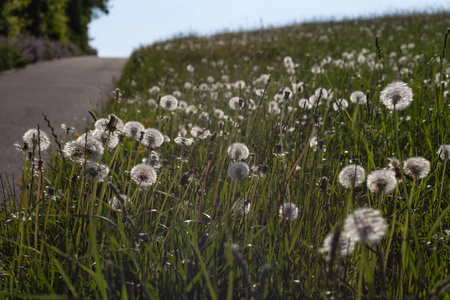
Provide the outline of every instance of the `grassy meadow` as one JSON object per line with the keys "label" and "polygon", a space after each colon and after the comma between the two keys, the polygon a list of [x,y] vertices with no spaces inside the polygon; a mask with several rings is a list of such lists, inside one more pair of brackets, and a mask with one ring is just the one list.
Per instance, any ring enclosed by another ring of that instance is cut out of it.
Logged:
{"label": "grassy meadow", "polygon": [[[388,16],[369,20],[303,24],[281,28],[222,34],[207,38],[183,37],[137,49],[131,56],[109,104],[103,111],[92,111],[92,123],[85,128],[61,129],[59,124],[43,121],[39,129],[26,135],[18,148],[24,152],[24,171],[20,181],[2,175],[0,225],[0,297],[15,299],[376,299],[450,299],[450,164],[450,145],[450,114],[449,13]],[[391,108],[385,100],[388,86],[396,81],[404,84],[391,98],[398,102]],[[351,172],[362,166],[362,179]],[[399,106],[412,93],[412,102]],[[346,165],[355,166],[349,172],[341,172]],[[423,158],[414,166],[414,156]]]}

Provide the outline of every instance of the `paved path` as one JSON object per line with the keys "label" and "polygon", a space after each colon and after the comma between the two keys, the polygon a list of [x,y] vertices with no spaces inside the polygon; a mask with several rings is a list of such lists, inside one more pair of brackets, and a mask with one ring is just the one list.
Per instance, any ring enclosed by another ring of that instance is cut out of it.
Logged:
{"label": "paved path", "polygon": [[119,79],[127,59],[103,58],[92,56],[82,56],[34,64],[22,69],[0,73],[0,173],[4,179],[5,171],[9,176],[14,173],[14,178],[20,177],[23,161],[23,154],[15,150],[14,142],[22,142],[22,136],[29,128],[36,128],[38,123],[42,130],[46,132],[53,141],[50,131],[43,118],[42,113],[46,114],[59,136],[64,135],[60,125],[63,123],[76,128],[78,132],[83,131],[85,120],[91,118],[87,110],[92,110],[91,100],[95,109],[107,100],[114,86],[114,82]]}

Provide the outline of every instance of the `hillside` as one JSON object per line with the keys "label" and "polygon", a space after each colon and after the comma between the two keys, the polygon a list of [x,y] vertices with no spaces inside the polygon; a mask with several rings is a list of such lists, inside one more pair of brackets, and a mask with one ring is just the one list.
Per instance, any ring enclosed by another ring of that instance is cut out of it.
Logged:
{"label": "hillside", "polygon": [[[96,124],[72,134],[41,138],[38,131],[28,135],[34,158],[40,157],[42,141],[56,140],[47,172],[26,159],[23,180],[23,197],[17,199],[3,187],[10,209],[3,208],[0,221],[5,224],[0,243],[3,294],[12,297],[53,294],[63,297],[118,299],[405,299],[447,299],[449,287],[450,194],[449,169],[450,150],[448,113],[450,72],[448,40],[450,13],[387,16],[375,19],[308,24],[204,37],[183,37],[137,49],[130,58],[110,104],[103,112],[91,112]],[[27,281],[16,279],[26,275]]]}

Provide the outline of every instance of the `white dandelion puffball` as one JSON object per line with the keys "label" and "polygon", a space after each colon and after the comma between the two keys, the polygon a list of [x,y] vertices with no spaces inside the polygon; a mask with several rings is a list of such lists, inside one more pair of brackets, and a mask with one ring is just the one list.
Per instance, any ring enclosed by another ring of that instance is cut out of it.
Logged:
{"label": "white dandelion puffball", "polygon": [[249,173],[249,168],[246,163],[240,162],[235,162],[230,165],[228,171],[229,176],[233,179],[236,179],[241,180],[247,177]]}
{"label": "white dandelion puffball", "polygon": [[413,100],[413,93],[412,89],[406,83],[402,82],[394,82],[387,85],[381,92],[380,97],[380,101],[390,110],[404,110],[410,105]]}
{"label": "white dandelion puffball", "polygon": [[124,124],[124,133],[128,138],[136,140],[139,140],[141,136],[141,131],[142,133],[145,129],[145,128],[140,122],[134,121],[130,121]]}
{"label": "white dandelion puffball", "polygon": [[356,208],[353,213],[348,215],[345,220],[344,225],[343,231],[344,235],[348,237],[355,242],[362,243],[362,244],[378,242],[385,236],[387,229],[388,225],[384,218],[381,216],[380,211],[370,208]]}
{"label": "white dandelion puffball", "polygon": [[159,130],[153,128],[149,128],[144,130],[143,138],[140,142],[147,147],[151,148],[155,148],[159,147],[163,144],[164,140],[164,136],[163,135]]}
{"label": "white dandelion puffball", "polygon": [[242,160],[246,160],[249,155],[249,151],[246,145],[242,143],[233,143],[228,149],[228,154],[232,160],[238,161]]}
{"label": "white dandelion puffball", "polygon": [[225,114],[224,113],[221,109],[214,109],[213,115],[215,115],[213,116],[219,119],[222,119]]}
{"label": "white dandelion puffball", "polygon": [[303,98],[299,100],[298,105],[303,109],[307,111],[311,110],[313,106],[313,104],[311,104],[309,100],[305,98]]}
{"label": "white dandelion puffball", "polygon": [[350,101],[353,103],[362,105],[367,103],[367,99],[365,94],[361,91],[356,91],[352,93],[350,97]]}
{"label": "white dandelion puffball", "polygon": [[149,165],[145,164],[144,162],[133,167],[130,172],[131,178],[139,185],[144,188],[148,187],[156,182],[157,178],[157,173],[155,169]]}
{"label": "white dandelion puffball", "polygon": [[191,115],[196,114],[198,110],[196,106],[194,105],[190,105],[186,107],[185,111],[186,113]]}
{"label": "white dandelion puffball", "polygon": [[178,104],[178,109],[181,110],[185,110],[188,106],[186,102],[184,101],[179,101]]}
{"label": "white dandelion puffball", "polygon": [[41,130],[33,129],[28,129],[23,136],[23,141],[26,145],[28,149],[32,150],[34,146],[36,151],[39,147],[41,151],[43,151],[50,147],[50,140],[47,135],[46,133]]}
{"label": "white dandelion puffball", "polygon": [[94,125],[95,129],[101,130],[104,131],[108,131],[113,132],[117,130],[119,131],[123,131],[124,129],[124,123],[120,118],[113,114],[109,114],[108,118],[102,118],[97,120]]}
{"label": "white dandelion puffball", "polygon": [[250,211],[250,201],[251,200],[240,197],[239,197],[232,207],[233,211],[239,215],[244,217],[248,216],[248,215]]}
{"label": "white dandelion puffball", "polygon": [[170,95],[164,95],[160,100],[160,106],[167,110],[171,110],[171,111],[176,109],[178,105],[178,101],[174,96]]}
{"label": "white dandelion puffball", "polygon": [[194,139],[186,137],[178,137],[174,139],[174,141],[177,145],[190,146],[194,143]]}
{"label": "white dandelion puffball", "polygon": [[206,139],[209,135],[210,137],[210,131],[200,127],[196,126],[192,127],[190,132],[192,136],[204,140],[202,139]]}
{"label": "white dandelion puffball", "polygon": [[100,159],[104,152],[104,148],[101,142],[90,135],[86,138],[86,135],[81,135],[77,140],[71,141],[66,143],[63,149],[63,156],[74,162],[80,163],[84,163],[87,159],[91,159],[96,160]]}
{"label": "white dandelion puffball", "polygon": [[88,134],[90,134],[95,138],[100,141],[103,145],[105,147],[107,146],[108,149],[114,149],[119,143],[119,139],[117,135],[108,131],[100,130],[97,129],[92,132]]}
{"label": "white dandelion puffball", "polygon": [[426,159],[422,157],[413,157],[406,159],[403,163],[403,167],[405,174],[415,179],[422,179],[428,176],[429,173],[431,169],[430,163],[431,162]]}
{"label": "white dandelion puffball", "polygon": [[92,178],[101,181],[109,174],[109,168],[107,165],[94,161],[87,161],[85,165],[84,165],[82,169],[82,173],[88,178]]}
{"label": "white dandelion puffball", "polygon": [[394,191],[397,185],[396,173],[391,170],[375,170],[370,173],[367,178],[367,186],[370,191],[374,193],[380,194],[381,193],[385,194],[389,194]]}
{"label": "white dandelion puffball", "polygon": [[450,159],[450,145],[441,145],[438,150],[437,153],[441,159],[442,160],[446,160]]}
{"label": "white dandelion puffball", "polygon": [[358,165],[352,164],[351,164],[344,167],[339,174],[339,180],[340,184],[346,188],[354,188],[362,184],[365,180],[365,172],[364,168]]}
{"label": "white dandelion puffball", "polygon": [[281,204],[279,208],[279,217],[280,217],[288,221],[292,221],[298,218],[298,211],[299,211],[298,207],[294,204],[290,202],[286,202],[282,204]]}
{"label": "white dandelion puffball", "polygon": [[229,101],[229,106],[234,110],[244,107],[244,100],[242,98],[238,97],[232,97]]}
{"label": "white dandelion puffball", "polygon": [[[326,252],[331,253],[333,250],[333,246],[337,247],[336,248],[336,253],[339,255],[344,256],[348,256],[354,251],[355,247],[355,241],[342,232],[340,234],[336,245],[333,245],[333,240],[336,233],[334,232],[330,232],[324,240],[323,245],[321,252]],[[329,255],[328,258],[330,258]]]}
{"label": "white dandelion puffball", "polygon": [[334,103],[333,104],[333,109],[336,111],[338,111],[340,107],[342,109],[347,109],[348,107],[348,101],[344,99],[340,99],[338,100]]}

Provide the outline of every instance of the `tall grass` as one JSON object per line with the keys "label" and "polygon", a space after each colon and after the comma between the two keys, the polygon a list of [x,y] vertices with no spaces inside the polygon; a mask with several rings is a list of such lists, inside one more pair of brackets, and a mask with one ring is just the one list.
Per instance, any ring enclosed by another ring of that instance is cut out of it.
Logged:
{"label": "tall grass", "polygon": [[[122,94],[122,101],[113,101],[105,111],[93,113],[97,118],[113,113],[124,121],[139,121],[147,128],[156,128],[172,140],[155,149],[162,159],[156,183],[143,190],[130,176],[130,170],[150,154],[150,150],[126,136],[116,148],[107,148],[100,160],[110,168],[109,176],[102,181],[85,176],[81,165],[64,158],[57,148],[75,137],[54,133],[55,145],[44,170],[37,168],[25,152],[20,196],[13,193],[11,178],[2,177],[2,198],[0,246],[1,296],[8,298],[57,299],[73,298],[132,299],[209,298],[213,299],[258,298],[280,299],[291,298],[324,299],[338,298],[425,299],[444,299],[448,297],[449,269],[449,170],[437,154],[440,145],[449,143],[448,88],[450,70],[447,45],[449,14],[429,15],[394,16],[377,19],[312,24],[276,29],[220,35],[208,38],[184,38],[151,45],[133,53],[118,85]],[[350,162],[363,166],[366,173],[388,167],[390,157],[405,158],[421,155],[431,161],[431,172],[425,179],[412,180],[401,169],[396,190],[388,195],[370,193],[365,184],[354,189],[345,189],[338,181],[339,171]],[[336,252],[336,239],[330,256],[321,251],[325,236],[340,227],[349,212],[363,205],[379,209],[389,226],[382,242],[357,246],[350,256],[342,256]],[[231,179],[226,170],[232,162],[227,153],[228,147],[235,142],[246,143],[251,153],[246,162],[249,166],[268,165],[266,176],[260,177],[253,171],[243,180]],[[378,101],[381,90],[392,81],[404,81],[414,90],[414,102],[404,111],[391,113]],[[182,132],[180,127],[200,126],[210,131],[211,135],[203,140],[196,138],[193,146],[179,146],[172,141]],[[180,93],[177,98],[197,107],[198,113],[190,114],[184,110],[168,111],[156,105],[163,95]],[[279,217],[279,205],[289,201],[299,208],[298,217],[291,221]],[[249,199],[250,211],[242,216],[232,207],[239,198]],[[366,95],[368,103],[361,105],[350,103],[350,95],[358,89]],[[316,94],[318,100],[309,111],[298,106],[299,100]],[[235,111],[228,106],[229,98],[240,96],[246,106]],[[281,90],[279,113],[268,105]],[[219,120],[212,115],[214,107],[223,110],[227,117]],[[124,208],[119,212],[111,204],[112,197],[118,197]],[[342,97],[349,102],[349,106],[332,107]],[[284,62],[287,56],[292,57],[293,65]],[[209,119],[199,117],[202,112],[209,113]],[[30,157],[40,157],[39,148]],[[288,86],[292,93],[283,93]]]}

